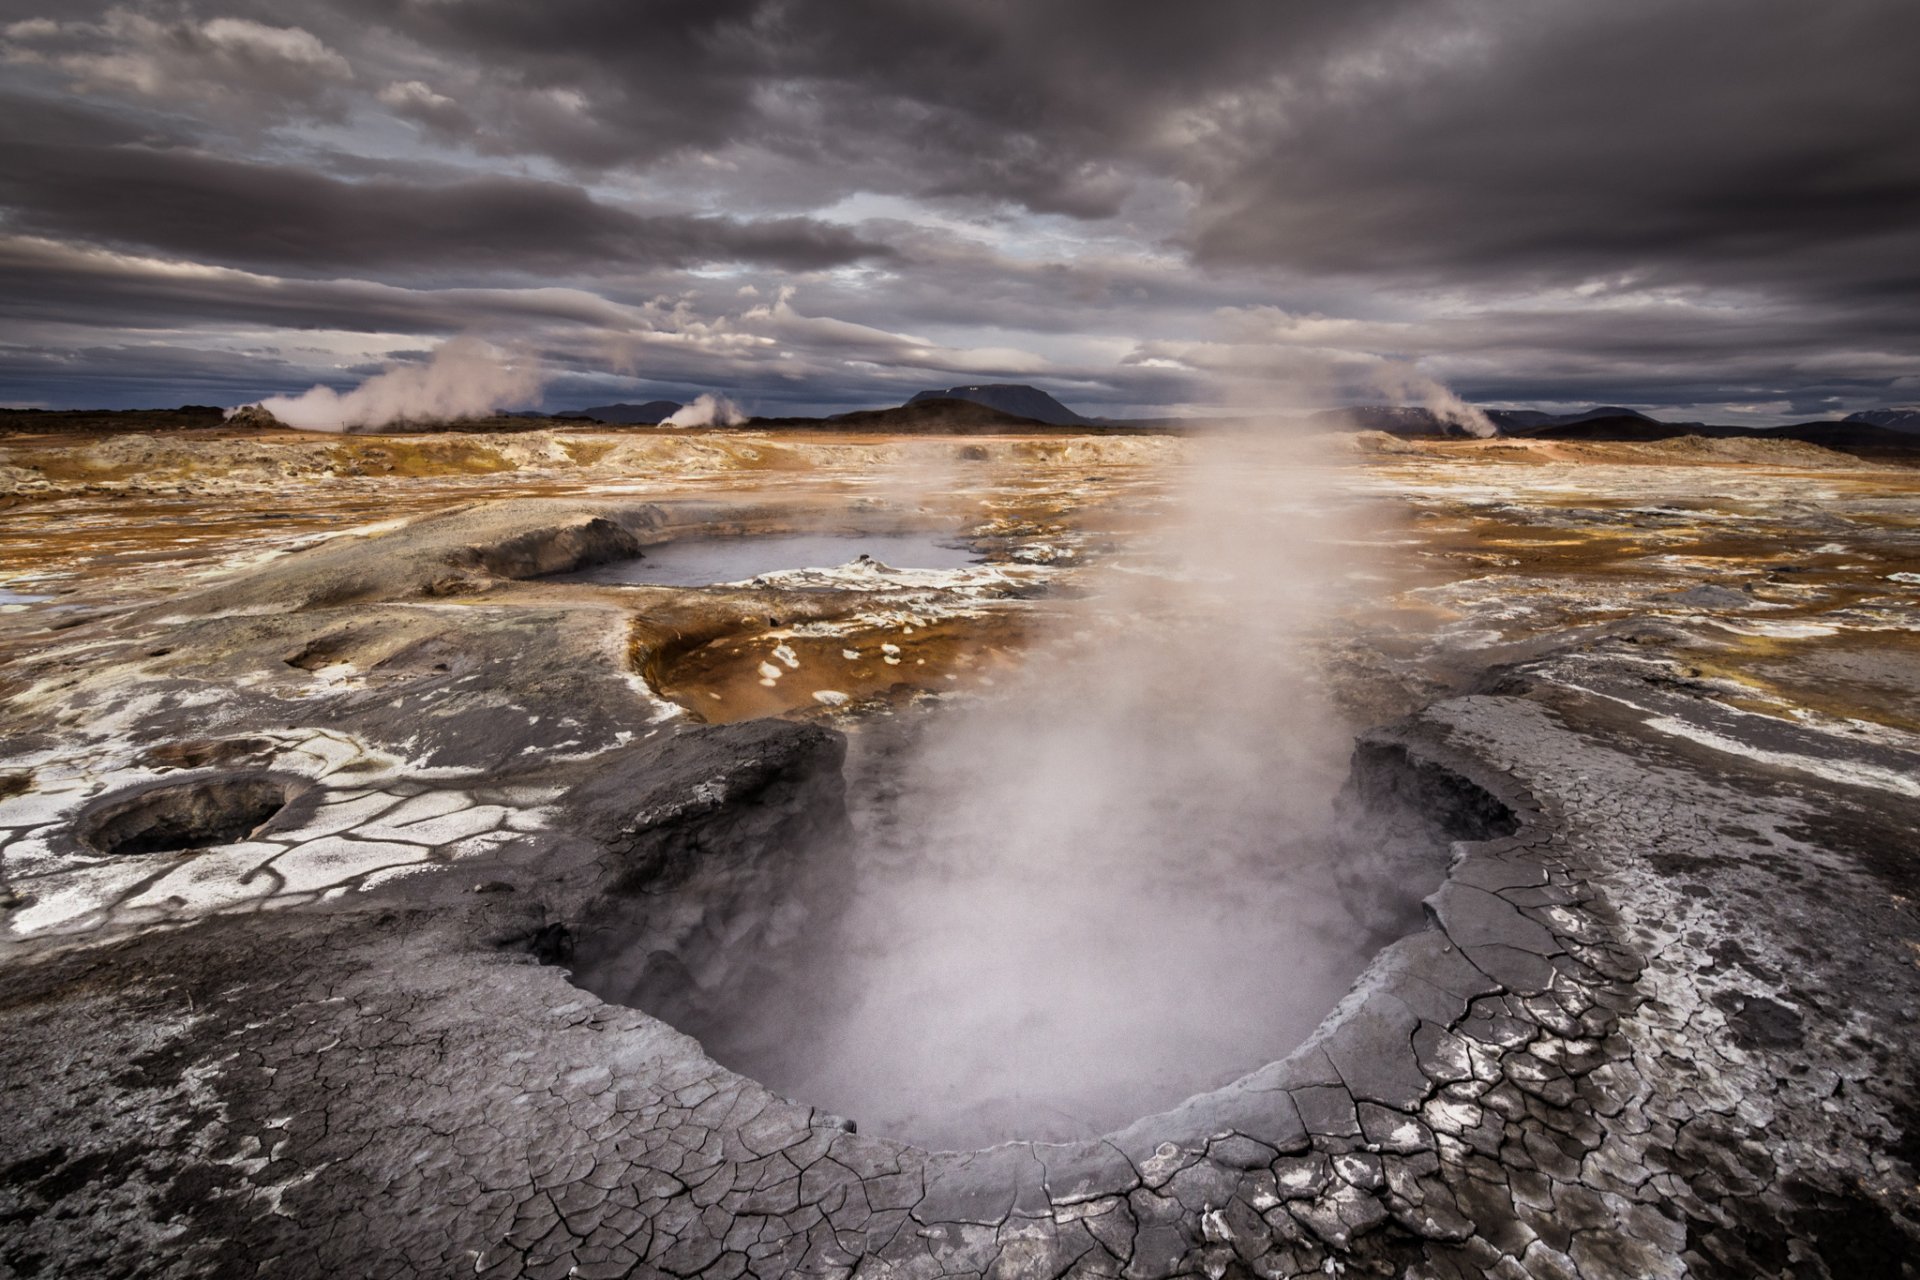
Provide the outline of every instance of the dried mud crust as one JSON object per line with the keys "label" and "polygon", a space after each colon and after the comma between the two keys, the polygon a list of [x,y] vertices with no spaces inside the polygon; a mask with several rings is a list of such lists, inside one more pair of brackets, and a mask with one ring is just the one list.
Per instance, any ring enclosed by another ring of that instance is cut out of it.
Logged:
{"label": "dried mud crust", "polygon": [[[635,870],[699,858],[710,842],[800,845],[833,828],[838,744],[822,728],[763,721],[708,728],[657,717],[627,676],[623,611],[560,603],[496,580],[659,531],[641,507],[574,524],[567,508],[529,505],[431,522],[402,558],[350,544],[168,607],[163,644],[140,617],[47,666],[32,729],[46,762],[0,780],[0,857],[50,868],[8,919],[50,912],[64,886],[108,874],[141,877],[94,915],[1,946],[0,1266],[32,1275],[1205,1275],[1904,1276],[1916,1252],[1913,1024],[1920,1013],[1911,755],[1697,698],[1644,644],[1585,640],[1368,739],[1363,754],[1478,786],[1517,824],[1510,835],[1462,847],[1425,929],[1386,949],[1312,1041],[1284,1061],[1095,1143],[936,1154],[873,1138],[726,1071],[658,1019],[583,995],[556,965]],[[144,857],[68,871],[55,833],[90,796],[179,766],[214,776],[246,763],[308,780],[305,810],[148,884]],[[50,786],[47,774],[87,751],[101,770]],[[255,886],[260,901],[204,903],[213,883]],[[472,553],[476,540],[524,536],[509,562]],[[314,686],[343,654],[364,659],[352,681]]]}
{"label": "dried mud crust", "polygon": [[[765,722],[679,732],[607,761],[552,831],[478,869],[408,880],[343,908],[275,912],[16,959],[0,1016],[9,1080],[0,1182],[0,1258],[21,1274],[116,1275],[1306,1275],[1326,1269],[1429,1276],[1904,1275],[1914,1248],[1910,1065],[1902,1038],[1916,983],[1880,951],[1904,926],[1875,901],[1904,870],[1862,856],[1885,832],[1812,829],[1808,815],[1839,807],[1800,786],[1723,774],[1646,742],[1626,716],[1546,682],[1529,695],[1452,699],[1371,743],[1480,785],[1519,820],[1514,835],[1464,847],[1432,905],[1433,927],[1388,948],[1312,1041],[1280,1064],[1094,1143],[937,1154],[869,1137],[716,1066],[695,1043],[641,1012],[602,1004],[529,957],[530,944],[648,859],[679,858],[749,814],[758,840],[796,840],[817,826],[839,752],[824,730]],[[1844,926],[1857,941],[1823,960],[1814,945]],[[1826,887],[1781,892],[1813,858]]]}

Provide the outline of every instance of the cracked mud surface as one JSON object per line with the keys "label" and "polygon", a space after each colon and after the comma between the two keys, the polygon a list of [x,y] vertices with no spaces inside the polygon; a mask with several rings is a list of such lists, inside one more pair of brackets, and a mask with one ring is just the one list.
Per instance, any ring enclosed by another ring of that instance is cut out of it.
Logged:
{"label": "cracked mud surface", "polygon": [[[801,721],[687,713],[739,679],[804,680],[827,656],[802,647],[769,678],[756,665],[808,626],[857,651],[954,618],[977,630],[919,652],[939,679],[980,650],[1051,599],[969,582],[746,587],[699,594],[565,588],[526,579],[699,525],[773,518],[742,507],[678,506],[677,479],[610,495],[484,507],[203,579],[203,550],[120,586],[49,550],[42,567],[74,592],[4,617],[9,736],[0,768],[0,859],[8,901],[0,1031],[7,1092],[0,1132],[0,1264],[21,1275],[910,1275],[1911,1276],[1920,1253],[1920,1098],[1911,1033],[1920,1017],[1919,757],[1912,734],[1913,474],[1764,471],[1715,463],[1519,463],[1443,451],[1372,459],[1353,483],[1398,510],[1415,559],[1330,646],[1379,720],[1362,753],[1480,789],[1512,817],[1512,834],[1455,845],[1426,927],[1388,946],[1306,1045],[1242,1079],[1094,1141],[935,1153],[871,1136],[723,1069],[669,1025],[573,987],[565,968],[606,904],[736,854],[753,861],[818,844],[844,823],[839,726],[860,732],[859,706],[794,695]],[[1107,443],[1097,487],[1082,456],[981,477],[975,536],[1000,539],[1002,573],[1070,592],[1072,557],[1033,564],[1037,547],[1099,553],[1150,499],[1158,444]],[[287,779],[289,804],[242,840],[190,855],[111,856],[81,841],[87,806],[160,783],[244,774]],[[707,645],[692,698],[664,699],[641,677]],[[866,455],[811,459],[837,505],[876,464]],[[926,695],[881,662],[867,714]],[[653,926],[695,940],[716,923],[696,913]]]}

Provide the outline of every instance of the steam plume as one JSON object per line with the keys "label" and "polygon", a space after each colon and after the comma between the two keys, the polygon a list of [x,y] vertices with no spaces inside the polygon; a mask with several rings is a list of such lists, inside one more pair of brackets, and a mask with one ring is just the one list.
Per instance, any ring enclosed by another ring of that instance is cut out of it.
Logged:
{"label": "steam plume", "polygon": [[670,427],[735,426],[748,421],[747,416],[727,396],[703,393],[659,424]]}
{"label": "steam plume", "polygon": [[1499,430],[1483,411],[1463,400],[1444,384],[1403,362],[1385,360],[1374,371],[1374,382],[1399,404],[1414,404],[1426,409],[1441,421],[1456,426],[1473,437],[1486,438],[1498,435]]}
{"label": "steam plume", "polygon": [[1025,675],[971,708],[952,708],[904,752],[878,741],[856,773],[882,780],[883,795],[865,817],[857,883],[838,926],[819,929],[817,957],[788,967],[715,1023],[699,1017],[680,1022],[728,1064],[885,1135],[958,1148],[1015,1137],[1088,1138],[1279,1057],[1301,1040],[1345,990],[1375,944],[1330,883],[1331,799],[1343,777],[1351,739],[1323,693],[1314,651],[1321,620],[1346,588],[1362,530],[1346,527],[1313,459],[1302,457],[1277,423],[1196,443],[1180,491],[1155,501],[1151,525],[1030,658]]}
{"label": "steam plume", "polygon": [[437,421],[484,416],[504,408],[528,405],[538,399],[543,377],[535,360],[513,357],[473,337],[459,336],[441,345],[428,363],[400,365],[372,377],[345,394],[317,385],[301,395],[268,397],[260,405],[286,425],[305,430],[343,431],[355,428],[378,428],[398,422]]}

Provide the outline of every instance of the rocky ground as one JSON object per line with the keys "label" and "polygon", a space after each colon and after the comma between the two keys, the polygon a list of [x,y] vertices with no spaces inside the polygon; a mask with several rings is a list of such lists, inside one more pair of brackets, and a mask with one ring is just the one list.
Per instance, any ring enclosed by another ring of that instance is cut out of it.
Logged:
{"label": "rocky ground", "polygon": [[[1350,442],[1333,491],[1358,588],[1328,615],[1321,655],[1360,734],[1354,792],[1428,816],[1447,869],[1424,928],[1388,945],[1310,1040],[1282,1060],[1095,1141],[929,1153],[764,1090],[646,1011],[601,1001],[568,980],[612,934],[640,931],[672,955],[741,956],[791,926],[783,891],[846,834],[844,732],[981,690],[1096,566],[1149,526],[1185,448],[1173,437],[920,439],[599,433],[397,438],[195,438],[11,439],[0,445],[0,516],[10,548],[0,600],[0,854],[7,981],[0,985],[0,1267],[19,1275],[906,1275],[1913,1276],[1920,1251],[1920,1090],[1911,1031],[1920,1015],[1919,475],[1801,446],[1752,455],[1719,446]],[[542,576],[701,531],[937,527],[978,548],[979,566],[913,575],[859,567],[695,590],[558,583]]]}

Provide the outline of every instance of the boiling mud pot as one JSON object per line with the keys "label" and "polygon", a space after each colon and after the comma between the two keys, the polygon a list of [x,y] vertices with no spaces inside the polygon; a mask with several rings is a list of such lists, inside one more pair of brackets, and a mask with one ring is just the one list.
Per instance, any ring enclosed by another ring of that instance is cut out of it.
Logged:
{"label": "boiling mud pot", "polygon": [[715,1059],[788,1097],[855,1120],[863,1132],[937,1149],[970,1149],[1013,1139],[1065,1141],[1099,1137],[1282,1058],[1311,1034],[1385,942],[1420,926],[1420,901],[1444,877],[1448,841],[1502,828],[1469,805],[1456,815],[1414,771],[1392,759],[1366,766],[1388,784],[1361,788],[1344,767],[1304,791],[1283,785],[1239,794],[1235,812],[1222,812],[1217,794],[1166,798],[1118,823],[1091,811],[1043,821],[977,786],[964,759],[915,763],[865,730],[855,734],[846,769],[848,823],[803,840],[784,835],[770,814],[805,808],[797,792],[699,837],[688,875],[626,899],[584,942],[574,979],[605,998],[645,1009],[697,1038]]}
{"label": "boiling mud pot", "polygon": [[679,1020],[716,1058],[790,1096],[856,1120],[864,1131],[938,1149],[965,1149],[1013,1139],[1074,1140],[1096,1137],[1279,1059],[1306,1037],[1351,983],[1379,943],[1341,911],[1325,853],[1309,838],[1278,848],[1167,849],[1164,859],[1141,859],[1133,850],[996,848],[988,831],[955,831],[939,819],[921,820],[910,799],[898,825],[862,821],[854,846],[850,896],[843,907],[817,910],[818,934],[795,945],[786,964],[726,1005],[686,1009]]}
{"label": "boiling mud pot", "polygon": [[895,569],[957,569],[981,562],[980,557],[968,549],[946,544],[939,535],[922,532],[877,534],[782,534],[682,539],[648,548],[641,558],[613,561],[560,577],[560,581],[692,587],[743,581],[765,574],[789,570],[838,567],[865,556]]}

